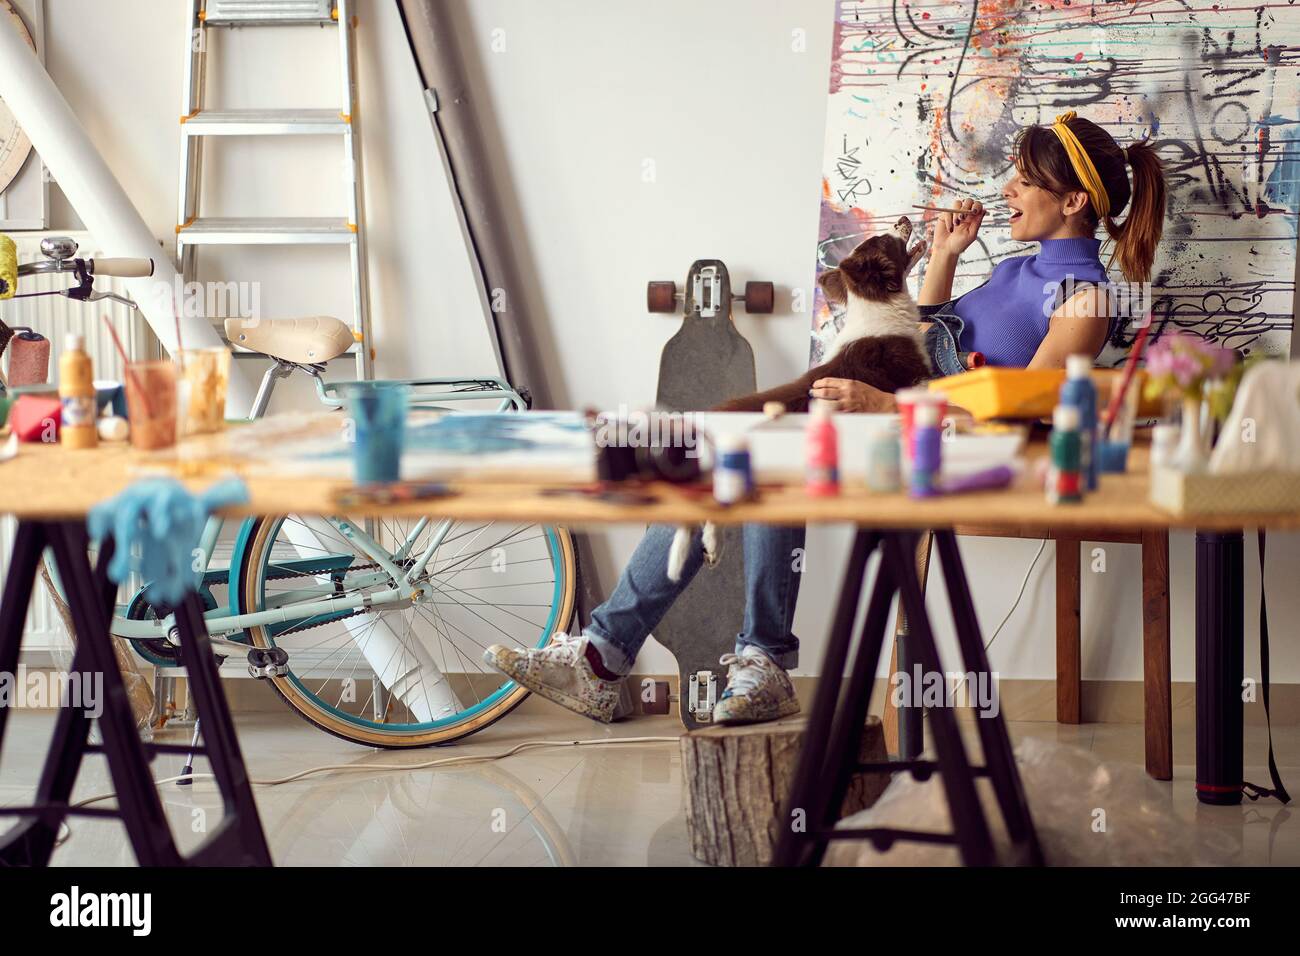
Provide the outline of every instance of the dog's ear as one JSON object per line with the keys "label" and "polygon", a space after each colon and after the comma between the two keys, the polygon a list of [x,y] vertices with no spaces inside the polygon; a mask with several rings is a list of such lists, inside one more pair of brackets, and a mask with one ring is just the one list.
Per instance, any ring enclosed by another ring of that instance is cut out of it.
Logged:
{"label": "dog's ear", "polygon": [[818,281],[827,299],[837,305],[846,305],[848,295],[843,274],[838,267],[823,273],[818,277]]}
{"label": "dog's ear", "polygon": [[874,241],[860,247],[840,265],[849,286],[863,298],[880,300],[901,292],[904,286],[904,273],[884,241]]}

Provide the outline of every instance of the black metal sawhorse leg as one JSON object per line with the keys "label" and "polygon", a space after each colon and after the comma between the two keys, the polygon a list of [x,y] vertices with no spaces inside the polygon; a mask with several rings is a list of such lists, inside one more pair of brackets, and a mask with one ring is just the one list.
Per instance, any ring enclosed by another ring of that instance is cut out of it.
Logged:
{"label": "black metal sawhorse leg", "polygon": [[[141,742],[115,655],[109,628],[116,590],[106,575],[113,544],[104,542],[93,570],[87,555],[89,541],[81,521],[23,521],[19,525],[0,607],[0,672],[16,672],[23,630],[42,554],[49,547],[65,591],[77,642],[69,677],[83,688],[99,685],[103,689],[97,721],[104,743],[89,743],[90,717],[82,707],[63,701],[32,807],[0,807],[0,816],[17,816],[23,819],[0,837],[0,865],[45,866],[52,855],[62,821],[72,815],[122,819],[138,863],[147,866],[216,865],[268,865],[272,863],[219,679],[197,596],[190,594],[177,611],[182,657],[198,713],[204,719],[204,748],[225,806],[222,821],[190,858],[179,853],[148,765],[157,754],[187,751],[185,746]],[[72,807],[69,802],[82,760],[88,754],[101,754],[107,758],[118,808]],[[0,748],[3,744],[8,708],[0,708]]]}
{"label": "black metal sawhorse leg", "polygon": [[[943,674],[915,564],[916,532],[858,529],[839,596],[823,666],[774,857],[774,866],[817,865],[831,839],[866,839],[884,851],[900,840],[955,844],[965,865],[981,866],[1006,863],[1042,864],[1041,853],[1000,711],[976,719],[984,760],[983,767],[971,766],[951,705],[929,709],[936,758],[865,764],[859,760],[859,743],[887,630],[889,608],[894,594],[898,593],[907,617],[913,656],[926,674]],[[866,830],[834,829],[849,781],[855,772],[910,771],[920,780],[938,772],[954,826],[952,833],[911,831],[885,828]],[[992,679],[954,534],[946,530],[934,531],[965,671]],[[991,832],[976,790],[976,776],[989,777],[1013,848],[1012,857],[1000,861],[995,854]],[[873,550],[881,551],[880,566],[872,589],[846,688],[842,678],[852,642],[852,631],[865,582],[866,561]]]}

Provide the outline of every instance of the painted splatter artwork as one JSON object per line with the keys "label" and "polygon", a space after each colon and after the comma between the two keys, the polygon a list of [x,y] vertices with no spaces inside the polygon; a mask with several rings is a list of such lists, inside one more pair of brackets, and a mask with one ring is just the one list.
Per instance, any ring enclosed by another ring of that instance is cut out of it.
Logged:
{"label": "painted splatter artwork", "polygon": [[[900,216],[930,217],[912,205],[950,206],[956,199],[975,198],[989,208],[979,241],[963,257],[954,290],[957,295],[982,281],[1001,258],[1033,252],[1037,245],[1012,242],[1000,190],[1010,174],[1013,139],[1022,126],[1049,123],[1069,108],[1107,129],[1123,145],[1149,135],[1165,165],[1170,199],[1164,241],[1156,262],[1152,298],[1156,335],[1173,328],[1190,329],[1251,352],[1287,354],[1292,326],[1300,184],[1298,180],[1300,9],[1285,3],[1250,5],[1172,0],[1084,3],[1067,0],[839,0],[834,35],[818,255],[818,271],[832,267],[864,237],[887,228]],[[810,359],[816,364],[836,325],[819,291],[815,305]],[[1120,326],[1102,356],[1103,365],[1122,361],[1134,330]]]}

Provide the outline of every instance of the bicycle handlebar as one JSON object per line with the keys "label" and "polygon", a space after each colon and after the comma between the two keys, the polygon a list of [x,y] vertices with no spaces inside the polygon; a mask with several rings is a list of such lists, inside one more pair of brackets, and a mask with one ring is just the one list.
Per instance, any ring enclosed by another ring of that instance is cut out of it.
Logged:
{"label": "bicycle handlebar", "polygon": [[85,260],[87,269],[91,275],[127,278],[140,278],[152,276],[154,271],[154,260],[150,258],[93,258]]}
{"label": "bicycle handlebar", "polygon": [[88,276],[107,276],[125,278],[139,278],[152,276],[154,271],[154,260],[150,258],[109,258],[89,259],[70,258],[61,260],[48,259],[20,264],[17,269],[18,276],[41,274],[75,274],[79,266],[83,263]]}

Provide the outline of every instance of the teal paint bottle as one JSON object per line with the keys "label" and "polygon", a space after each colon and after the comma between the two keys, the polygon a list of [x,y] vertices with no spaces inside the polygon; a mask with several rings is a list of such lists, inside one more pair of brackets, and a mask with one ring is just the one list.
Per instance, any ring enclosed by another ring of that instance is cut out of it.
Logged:
{"label": "teal paint bottle", "polygon": [[1098,483],[1099,456],[1096,452],[1098,424],[1098,399],[1097,390],[1092,378],[1092,359],[1085,355],[1072,355],[1067,358],[1066,379],[1060,390],[1060,404],[1077,408],[1079,412],[1080,470],[1087,491],[1095,491]]}

